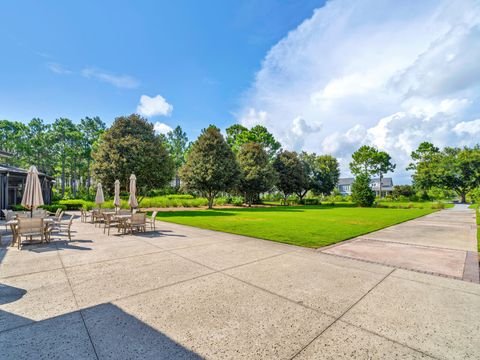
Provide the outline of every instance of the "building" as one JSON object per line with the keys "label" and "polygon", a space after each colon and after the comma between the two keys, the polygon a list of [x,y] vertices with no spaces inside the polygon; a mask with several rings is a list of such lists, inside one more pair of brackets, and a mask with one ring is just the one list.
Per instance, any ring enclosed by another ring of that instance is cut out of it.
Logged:
{"label": "building", "polygon": [[[27,175],[27,170],[4,164],[6,160],[12,157],[10,153],[0,150],[0,209],[8,209],[15,205],[21,204],[22,197]],[[39,178],[41,183],[44,202],[46,204],[50,204],[52,199],[52,189],[54,182],[53,178],[42,173],[39,173]]]}
{"label": "building", "polygon": [[[337,188],[339,192],[343,195],[351,195],[351,187],[355,178],[341,178],[338,183]],[[393,182],[392,178],[382,178],[382,197],[386,196],[391,194],[393,190]],[[380,178],[372,178],[370,184],[371,188],[376,192],[376,196],[380,196]]]}

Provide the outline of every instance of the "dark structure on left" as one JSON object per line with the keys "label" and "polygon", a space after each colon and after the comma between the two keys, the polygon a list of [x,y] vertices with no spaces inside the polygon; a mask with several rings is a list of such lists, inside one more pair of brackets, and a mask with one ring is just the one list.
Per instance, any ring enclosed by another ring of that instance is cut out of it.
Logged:
{"label": "dark structure on left", "polygon": [[[0,209],[8,209],[15,205],[20,205],[27,175],[27,170],[11,166],[4,164],[5,160],[11,158],[13,154],[0,150]],[[43,173],[39,173],[39,178],[41,183],[43,199],[45,204],[50,204],[52,199],[52,189],[54,182],[53,178]]]}

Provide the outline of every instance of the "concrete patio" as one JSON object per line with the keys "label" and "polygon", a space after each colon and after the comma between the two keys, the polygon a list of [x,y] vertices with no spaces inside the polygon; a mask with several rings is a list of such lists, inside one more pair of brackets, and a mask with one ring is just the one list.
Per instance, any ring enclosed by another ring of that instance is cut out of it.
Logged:
{"label": "concrete patio", "polygon": [[198,358],[229,359],[480,359],[480,286],[474,283],[426,274],[267,241],[160,222],[156,232],[121,236],[103,236],[103,230],[76,220],[74,226],[74,242],[57,241],[49,245],[27,246],[22,251],[4,246],[0,251],[0,359],[193,359]]}

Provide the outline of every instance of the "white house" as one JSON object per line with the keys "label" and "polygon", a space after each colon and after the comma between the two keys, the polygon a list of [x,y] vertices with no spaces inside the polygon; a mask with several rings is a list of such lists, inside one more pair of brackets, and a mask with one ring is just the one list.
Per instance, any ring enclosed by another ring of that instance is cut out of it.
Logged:
{"label": "white house", "polygon": [[[351,187],[354,181],[354,178],[340,178],[337,187],[338,191],[343,195],[351,195]],[[382,178],[382,196],[385,196],[391,194],[393,190],[393,182],[392,178]],[[370,184],[371,188],[375,191],[377,197],[380,195],[380,178],[372,178]]]}

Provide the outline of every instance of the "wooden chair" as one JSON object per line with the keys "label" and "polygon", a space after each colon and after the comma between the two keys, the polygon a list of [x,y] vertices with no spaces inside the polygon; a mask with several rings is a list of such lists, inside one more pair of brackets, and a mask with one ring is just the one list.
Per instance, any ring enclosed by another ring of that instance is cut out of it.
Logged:
{"label": "wooden chair", "polygon": [[43,218],[22,218],[18,218],[18,223],[16,233],[17,240],[18,244],[18,248],[20,249],[22,240],[22,237],[30,238],[30,241],[32,241],[34,236],[40,236],[42,244],[44,241],[45,231]]}
{"label": "wooden chair", "polygon": [[156,217],[158,213],[158,211],[153,211],[151,215],[151,217],[149,220],[147,217],[146,222],[148,224],[149,224],[151,229],[155,230]]}
{"label": "wooden chair", "polygon": [[140,231],[146,231],[146,213],[134,213],[131,218],[126,221],[126,229],[130,230],[131,235],[133,233],[133,229],[136,229]]}
{"label": "wooden chair", "polygon": [[93,215],[91,211],[83,210],[85,209],[80,209],[81,213],[81,222],[85,222],[84,223],[88,222],[88,218],[92,218],[92,214]]}
{"label": "wooden chair", "polygon": [[120,227],[120,223],[116,218],[115,220],[114,214],[103,214],[104,222],[104,235],[106,231],[107,228],[108,230],[108,235],[110,234],[110,230],[113,226],[113,228],[117,228],[118,232],[120,230],[119,225]]}
{"label": "wooden chair", "polygon": [[73,222],[74,216],[75,215],[71,215],[69,220],[65,221],[53,222],[49,227],[47,231],[48,237],[47,235],[47,240],[50,241],[52,233],[56,233],[58,234],[65,233],[68,237],[69,241],[71,241],[71,227]]}

